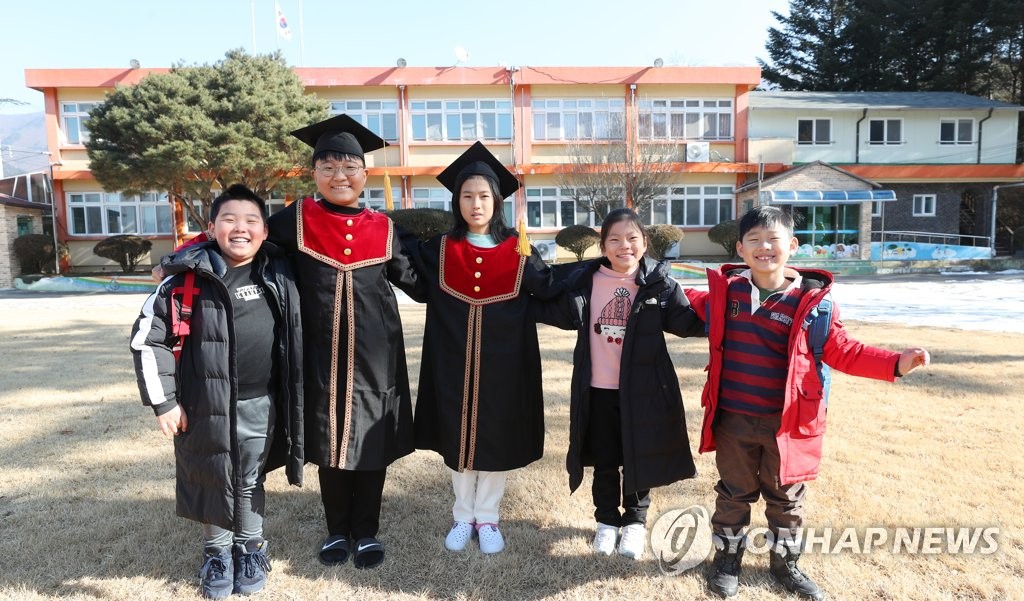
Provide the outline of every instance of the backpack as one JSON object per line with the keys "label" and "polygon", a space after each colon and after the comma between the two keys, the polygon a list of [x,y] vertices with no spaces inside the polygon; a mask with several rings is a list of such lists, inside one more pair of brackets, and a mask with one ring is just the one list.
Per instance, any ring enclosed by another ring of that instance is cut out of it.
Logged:
{"label": "backpack", "polygon": [[[801,329],[807,332],[808,344],[814,358],[816,372],[823,387],[822,398],[824,404],[827,409],[831,380],[831,375],[829,366],[823,363],[824,346],[828,339],[832,322],[833,303],[829,292],[819,302],[806,316]],[[710,333],[710,318],[705,323],[705,337]]]}
{"label": "backpack", "polygon": [[[176,363],[180,356],[184,339],[190,334],[190,321],[192,314],[192,304],[194,297],[199,295],[199,288],[195,286],[195,276],[193,271],[185,271],[183,286],[171,289],[171,315],[172,333],[178,338],[172,350]],[[174,302],[176,294],[181,296],[180,304]]]}

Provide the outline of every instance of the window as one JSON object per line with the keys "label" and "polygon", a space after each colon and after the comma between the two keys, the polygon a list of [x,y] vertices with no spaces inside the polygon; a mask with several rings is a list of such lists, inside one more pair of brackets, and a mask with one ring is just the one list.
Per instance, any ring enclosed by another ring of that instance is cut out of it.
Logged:
{"label": "window", "polygon": [[335,115],[345,113],[383,139],[390,142],[398,141],[398,102],[391,100],[355,100],[353,101],[335,101],[330,103],[330,112]]}
{"label": "window", "polygon": [[[384,188],[364,188],[359,197],[359,206],[371,208],[375,210],[382,211],[386,209],[386,201]],[[392,187],[392,197],[395,209],[401,208],[402,204],[401,195],[401,189],[398,187]],[[429,207],[433,209],[438,207]],[[449,194],[448,200],[451,199]]]}
{"label": "window", "polygon": [[797,143],[801,145],[824,145],[831,144],[831,119],[800,119],[798,122]]}
{"label": "window", "polygon": [[936,216],[936,195],[932,194],[913,195],[913,216],[919,217],[928,216]]}
{"label": "window", "polygon": [[553,187],[527,187],[526,192],[526,200],[527,222],[528,227],[564,227],[577,224],[584,225],[592,225],[592,218],[591,213],[586,207],[577,205],[572,195],[572,190]]}
{"label": "window", "polygon": [[89,140],[89,131],[87,126],[89,118],[88,113],[98,105],[98,102],[64,102],[61,109],[65,136],[68,144],[83,144]]}
{"label": "window", "polygon": [[873,217],[881,217],[884,203],[881,201],[872,201],[871,216]]}
{"label": "window", "polygon": [[574,99],[536,99],[532,100],[533,124],[533,139],[538,141],[551,140],[589,140],[624,139],[624,99],[587,98]]}
{"label": "window", "polygon": [[732,218],[733,210],[733,188],[726,186],[676,186],[667,188],[664,193],[655,198],[649,206],[640,211],[641,220],[646,224],[668,224],[680,226],[701,227],[712,226]]}
{"label": "window", "polygon": [[445,188],[441,187],[431,187],[429,188],[413,188],[412,192],[413,208],[428,208],[449,211],[452,199],[452,193]]}
{"label": "window", "polygon": [[839,204],[837,205],[810,205],[788,206],[784,208],[792,214],[794,222],[794,234],[801,245],[805,244],[827,246],[834,244],[857,244],[859,237],[860,204]]}
{"label": "window", "polygon": [[884,144],[889,145],[902,143],[901,134],[902,119],[876,119],[869,122],[869,144]]}
{"label": "window", "polygon": [[489,140],[512,140],[512,111],[511,100],[425,100],[411,102],[410,109],[412,125],[412,140],[417,141],[466,141]]}
{"label": "window", "polygon": [[942,119],[940,122],[940,144],[969,144],[973,143],[973,125],[974,123],[972,119]]}
{"label": "window", "polygon": [[641,139],[731,140],[733,135],[733,101],[729,99],[644,99],[639,102],[638,121],[638,132]]}
{"label": "window", "polygon": [[171,205],[166,194],[149,193],[129,196],[118,193],[92,192],[69,193],[67,197],[70,231],[71,235],[109,235],[127,233],[151,235],[172,233],[173,227]]}

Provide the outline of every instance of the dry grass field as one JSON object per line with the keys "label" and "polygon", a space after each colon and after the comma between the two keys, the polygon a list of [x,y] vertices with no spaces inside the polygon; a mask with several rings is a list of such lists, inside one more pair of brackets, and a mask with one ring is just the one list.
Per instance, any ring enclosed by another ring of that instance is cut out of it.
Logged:
{"label": "dry grass field", "polygon": [[[0,599],[198,599],[199,526],[174,517],[172,443],[158,434],[151,412],[139,403],[127,345],[131,324],[144,297],[136,294],[0,299]],[[850,323],[851,332],[864,341],[893,348],[919,344],[931,350],[934,364],[893,385],[835,375],[821,478],[810,487],[806,525],[823,528],[998,527],[998,552],[974,555],[893,553],[890,544],[869,553],[807,554],[802,563],[833,599],[1024,599],[1024,459],[1022,455],[1024,360],[1021,335]],[[314,557],[323,532],[315,469],[308,469],[305,488],[288,487],[281,472],[269,477],[267,530],[274,570],[262,599],[559,599],[703,599],[706,564],[674,577],[663,576],[650,552],[642,561],[595,557],[588,551],[593,527],[588,481],[570,497],[564,470],[572,335],[542,326],[548,439],[544,459],[511,475],[503,507],[503,528],[509,546],[504,553],[486,558],[474,547],[455,555],[443,550],[443,538],[450,524],[450,480],[439,459],[421,451],[394,464],[385,491],[381,537],[389,549],[385,565],[372,571],[322,567]],[[706,341],[673,339],[670,345],[681,381],[693,445],[698,435]],[[652,515],[696,504],[712,507],[715,475],[713,456],[698,456],[699,477],[655,491]],[[739,600],[789,599],[769,580],[766,555],[747,555]],[[403,306],[412,381],[418,371],[424,308]],[[755,508],[755,526],[765,525],[761,505]]]}

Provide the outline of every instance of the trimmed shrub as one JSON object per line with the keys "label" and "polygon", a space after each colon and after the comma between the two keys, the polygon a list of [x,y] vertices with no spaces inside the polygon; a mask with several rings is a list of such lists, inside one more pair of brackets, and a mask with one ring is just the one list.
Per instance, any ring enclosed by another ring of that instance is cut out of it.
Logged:
{"label": "trimmed shrub", "polygon": [[650,225],[645,228],[649,241],[648,253],[651,257],[659,260],[665,258],[665,254],[673,244],[682,240],[685,234],[677,227],[667,224]]}
{"label": "trimmed shrub", "polygon": [[101,241],[95,245],[93,251],[95,255],[117,262],[125,273],[133,272],[141,258],[149,252],[152,246],[152,242],[136,235],[115,235]]}
{"label": "trimmed shrub", "polygon": [[416,236],[422,241],[426,241],[439,234],[449,231],[454,223],[451,212],[438,209],[424,209],[399,209],[386,213],[398,226]]}
{"label": "trimmed shrub", "polygon": [[560,246],[573,253],[576,257],[577,261],[582,261],[586,251],[600,240],[600,235],[593,229],[587,226],[581,225],[571,225],[564,228],[557,233],[555,239],[555,243]]}
{"label": "trimmed shrub", "polygon": [[739,220],[728,220],[719,223],[711,228],[708,232],[708,237],[710,241],[718,244],[724,248],[727,254],[730,259],[736,257],[736,247],[739,237]]}
{"label": "trimmed shrub", "polygon": [[41,234],[26,234],[15,239],[13,243],[13,251],[19,260],[22,272],[28,274],[48,272],[53,270],[55,258],[54,251],[54,242],[51,237]]}

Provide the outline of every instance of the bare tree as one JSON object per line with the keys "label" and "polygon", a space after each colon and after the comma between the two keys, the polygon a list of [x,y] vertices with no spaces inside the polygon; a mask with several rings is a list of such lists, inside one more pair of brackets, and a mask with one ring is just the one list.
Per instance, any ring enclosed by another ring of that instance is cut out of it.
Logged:
{"label": "bare tree", "polygon": [[568,161],[558,177],[565,194],[574,199],[578,206],[594,213],[597,221],[602,221],[611,210],[625,205],[627,200],[638,213],[646,213],[654,199],[664,194],[672,176],[673,164],[682,161],[682,148],[679,144],[651,143],[631,143],[622,136],[606,141],[585,140],[566,145]]}

